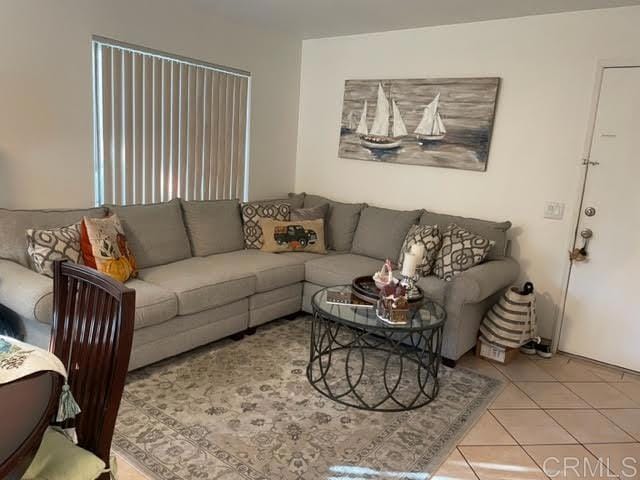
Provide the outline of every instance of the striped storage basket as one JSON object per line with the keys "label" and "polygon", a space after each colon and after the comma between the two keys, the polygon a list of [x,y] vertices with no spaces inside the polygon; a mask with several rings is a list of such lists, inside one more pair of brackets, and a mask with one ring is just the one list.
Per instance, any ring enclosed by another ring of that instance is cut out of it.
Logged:
{"label": "striped storage basket", "polygon": [[537,326],[535,308],[535,293],[521,293],[517,287],[510,287],[501,298],[485,315],[480,327],[481,339],[488,343],[507,348],[517,348],[533,339],[537,339]]}

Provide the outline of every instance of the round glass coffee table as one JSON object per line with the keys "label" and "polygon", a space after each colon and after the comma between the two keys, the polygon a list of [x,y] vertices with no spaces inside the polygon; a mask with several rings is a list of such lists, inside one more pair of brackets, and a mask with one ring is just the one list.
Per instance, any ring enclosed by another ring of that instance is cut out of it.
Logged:
{"label": "round glass coffee table", "polygon": [[367,410],[393,412],[410,410],[424,406],[436,398],[439,390],[438,373],[441,361],[441,346],[446,313],[441,305],[428,299],[418,308],[408,313],[408,323],[400,325],[391,325],[378,318],[374,306],[351,306],[326,302],[328,292],[338,292],[349,297],[352,287],[345,285],[326,288],[316,293],[312,299],[313,315],[310,343],[310,357],[307,369],[307,377],[312,386],[325,396],[344,405]]}

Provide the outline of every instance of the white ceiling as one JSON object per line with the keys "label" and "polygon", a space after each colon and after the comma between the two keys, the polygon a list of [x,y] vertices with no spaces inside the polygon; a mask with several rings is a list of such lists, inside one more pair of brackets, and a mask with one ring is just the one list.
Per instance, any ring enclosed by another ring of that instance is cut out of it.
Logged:
{"label": "white ceiling", "polygon": [[239,23],[256,25],[266,29],[284,31],[306,39],[374,32],[459,23],[541,14],[624,6],[640,4],[640,0],[195,0],[213,10],[214,14]]}

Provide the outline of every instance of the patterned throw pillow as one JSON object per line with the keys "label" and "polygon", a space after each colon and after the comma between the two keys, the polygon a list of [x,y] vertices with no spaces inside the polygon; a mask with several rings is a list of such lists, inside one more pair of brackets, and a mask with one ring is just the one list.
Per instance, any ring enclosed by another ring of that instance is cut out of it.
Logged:
{"label": "patterned throw pillow", "polygon": [[263,233],[264,242],[261,250],[274,253],[290,251],[300,251],[316,253],[326,253],[324,233],[324,219],[289,221],[280,221],[264,218],[260,222]]}
{"label": "patterned throw pillow", "polygon": [[80,242],[80,223],[59,228],[47,229],[26,229],[27,243],[27,249],[33,270],[49,277],[53,277],[53,264],[55,260],[66,260],[76,263],[82,263],[82,256]]}
{"label": "patterned throw pillow", "polygon": [[85,264],[122,282],[137,276],[137,269],[135,259],[129,248],[123,228],[117,215],[113,214],[108,217],[99,219],[95,218],[84,217],[82,224],[81,237],[81,242],[83,257]]}
{"label": "patterned throw pillow", "polygon": [[274,220],[287,221],[290,219],[290,204],[277,202],[272,203],[268,202],[255,202],[251,203],[246,203],[242,205],[242,212],[243,226],[245,241],[245,249],[260,249],[263,245],[263,235],[260,223],[260,218],[270,218]]}
{"label": "patterned throw pillow", "polygon": [[437,225],[413,225],[407,234],[403,243],[398,261],[399,266],[403,265],[405,253],[410,251],[411,247],[415,244],[421,244],[425,247],[423,257],[416,268],[416,273],[421,276],[425,277],[431,274],[433,269],[434,263],[441,246],[442,238]]}
{"label": "patterned throw pillow", "polygon": [[480,263],[485,259],[494,243],[478,235],[463,229],[452,223],[442,237],[442,245],[435,260],[434,273],[439,278],[448,281],[452,280],[454,276]]}

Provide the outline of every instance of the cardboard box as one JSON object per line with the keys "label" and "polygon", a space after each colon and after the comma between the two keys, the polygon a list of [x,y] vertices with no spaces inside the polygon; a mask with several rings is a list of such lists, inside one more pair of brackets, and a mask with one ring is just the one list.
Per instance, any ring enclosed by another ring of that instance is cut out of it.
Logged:
{"label": "cardboard box", "polygon": [[519,354],[519,349],[515,348],[509,348],[499,347],[485,342],[479,338],[476,347],[476,356],[491,361],[503,364],[507,364],[513,361]]}

